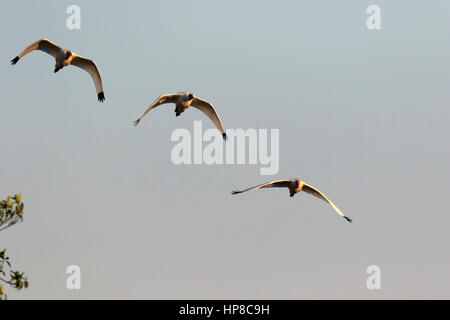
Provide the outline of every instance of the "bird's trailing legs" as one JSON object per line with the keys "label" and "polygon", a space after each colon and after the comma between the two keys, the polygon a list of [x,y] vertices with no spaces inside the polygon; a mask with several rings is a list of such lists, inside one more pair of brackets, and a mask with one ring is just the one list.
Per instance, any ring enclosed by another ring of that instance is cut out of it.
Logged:
{"label": "bird's trailing legs", "polygon": [[181,113],[182,113],[186,110],[182,107],[181,108],[177,107],[176,107],[174,111],[175,111],[176,115],[177,118]]}

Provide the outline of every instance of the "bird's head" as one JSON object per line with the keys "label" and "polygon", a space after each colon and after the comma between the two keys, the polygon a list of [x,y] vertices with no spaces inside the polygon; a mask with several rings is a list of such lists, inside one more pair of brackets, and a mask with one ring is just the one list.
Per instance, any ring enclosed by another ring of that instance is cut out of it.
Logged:
{"label": "bird's head", "polygon": [[71,51],[67,51],[65,55],[65,59],[67,60],[68,59],[72,56],[72,52]]}
{"label": "bird's head", "polygon": [[189,93],[188,96],[188,100],[192,100],[194,97],[195,96],[191,93]]}
{"label": "bird's head", "polygon": [[295,183],[297,188],[301,185],[301,183],[300,179],[295,179]]}

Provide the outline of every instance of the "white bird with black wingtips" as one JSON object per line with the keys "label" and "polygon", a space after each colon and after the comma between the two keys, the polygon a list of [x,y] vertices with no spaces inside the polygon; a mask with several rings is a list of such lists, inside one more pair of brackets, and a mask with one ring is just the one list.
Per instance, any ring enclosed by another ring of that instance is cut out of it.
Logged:
{"label": "white bird with black wingtips", "polygon": [[84,70],[90,74],[94,82],[96,88],[98,100],[102,102],[106,99],[103,91],[102,80],[98,69],[94,61],[78,55],[64,48],[58,46],[47,39],[42,39],[33,43],[26,48],[17,56],[11,61],[11,65],[15,65],[22,57],[31,52],[37,50],[43,51],[52,56],[53,56],[56,62],[54,71],[55,73],[66,66],[73,65],[78,67]]}
{"label": "white bird with black wingtips", "polygon": [[183,92],[179,93],[173,94],[168,94],[162,95],[156,99],[150,107],[145,111],[141,117],[133,123],[137,126],[147,113],[158,106],[163,104],[170,103],[175,103],[175,112],[177,117],[182,113],[188,108],[192,106],[198,109],[209,117],[222,134],[223,138],[226,139],[226,134],[220,119],[212,104],[195,96],[189,92]]}
{"label": "white bird with black wingtips", "polygon": [[263,188],[285,187],[289,189],[290,195],[292,197],[297,193],[301,191],[311,194],[316,197],[330,204],[337,213],[344,218],[349,222],[352,222],[352,219],[344,215],[338,207],[332,202],[322,193],[320,191],[309,185],[299,179],[290,179],[288,180],[277,180],[251,187],[247,189],[239,191],[232,191],[232,195]]}

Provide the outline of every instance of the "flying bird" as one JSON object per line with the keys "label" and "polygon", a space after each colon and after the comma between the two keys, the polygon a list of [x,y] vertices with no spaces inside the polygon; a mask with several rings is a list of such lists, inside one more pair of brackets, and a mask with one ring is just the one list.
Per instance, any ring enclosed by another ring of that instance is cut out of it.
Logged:
{"label": "flying bird", "polygon": [[201,99],[197,97],[193,94],[189,92],[183,92],[179,93],[173,94],[168,94],[162,95],[155,100],[149,108],[145,111],[141,117],[134,122],[134,125],[137,126],[147,113],[158,106],[163,104],[170,103],[175,103],[175,112],[177,117],[182,113],[189,107],[192,106],[198,109],[209,117],[220,131],[224,139],[228,138],[227,137],[220,119],[211,103]]}
{"label": "flying bird", "polygon": [[55,73],[64,67],[71,65],[78,67],[88,72],[91,76],[94,82],[96,88],[98,99],[102,103],[105,99],[105,95],[104,95],[101,77],[97,67],[94,61],[78,55],[64,48],[58,46],[47,39],[42,39],[33,43],[26,48],[17,56],[11,61],[11,65],[15,65],[23,56],[35,50],[40,50],[54,57],[56,62],[54,71]]}
{"label": "flying bird", "polygon": [[299,179],[291,179],[287,180],[278,180],[258,185],[244,190],[231,192],[233,195],[262,188],[285,187],[289,189],[290,195],[292,198],[297,192],[303,191],[312,195],[330,204],[337,213],[344,218],[349,222],[352,222],[352,219],[344,215],[338,207],[332,202],[322,193],[318,190],[302,181]]}

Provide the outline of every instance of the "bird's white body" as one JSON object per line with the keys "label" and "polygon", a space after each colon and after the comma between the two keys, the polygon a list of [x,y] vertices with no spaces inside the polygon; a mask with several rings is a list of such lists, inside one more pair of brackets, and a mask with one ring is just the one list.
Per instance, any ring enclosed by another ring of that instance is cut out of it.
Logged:
{"label": "bird's white body", "polygon": [[[66,57],[64,56],[56,61],[56,66],[62,68],[70,65],[72,62],[74,58],[74,54],[70,54],[68,58],[64,58]],[[64,49],[67,54],[67,52],[69,50]]]}
{"label": "bird's white body", "polygon": [[78,55],[64,48],[58,46],[47,39],[42,39],[33,43],[23,50],[18,56],[11,60],[11,64],[14,65],[25,55],[35,50],[43,51],[54,57],[55,61],[55,67],[54,71],[55,73],[66,66],[73,65],[84,70],[90,74],[94,82],[97,91],[98,99],[101,103],[105,100],[101,77],[97,67],[94,61]]}
{"label": "bird's white body", "polygon": [[292,196],[301,191],[304,185],[303,181],[302,181],[298,179],[291,179],[289,182],[289,189],[291,196]]}
{"label": "bird's white body", "polygon": [[341,210],[322,193],[318,190],[299,179],[291,179],[287,180],[277,180],[262,184],[239,191],[232,191],[232,194],[237,194],[246,192],[262,188],[287,187],[289,190],[291,198],[298,192],[303,191],[312,195],[326,202],[333,207],[333,208],[338,214],[344,218],[349,222],[352,222],[352,219],[344,215]]}
{"label": "bird's white body", "polygon": [[189,107],[190,107],[194,98],[194,97],[191,93],[191,97],[188,92],[184,92],[180,94],[175,104],[176,107],[175,112],[179,114],[178,115],[183,112]]}
{"label": "bird's white body", "polygon": [[175,103],[175,112],[177,117],[187,109],[192,106],[198,109],[209,117],[221,132],[224,139],[226,139],[226,134],[222,124],[219,117],[211,103],[201,99],[197,97],[193,94],[189,92],[182,92],[174,94],[168,94],[162,95],[155,100],[147,109],[140,118],[135,121],[135,126],[143,119],[145,115],[153,109],[160,105],[168,103]]}

